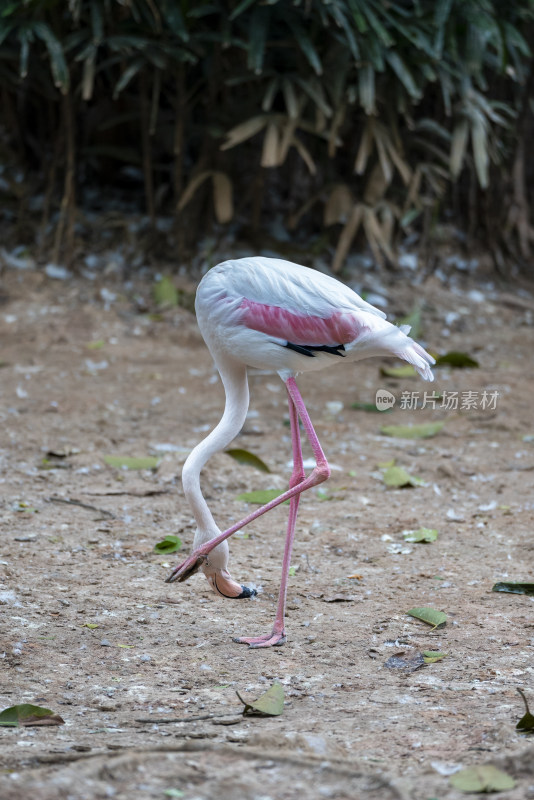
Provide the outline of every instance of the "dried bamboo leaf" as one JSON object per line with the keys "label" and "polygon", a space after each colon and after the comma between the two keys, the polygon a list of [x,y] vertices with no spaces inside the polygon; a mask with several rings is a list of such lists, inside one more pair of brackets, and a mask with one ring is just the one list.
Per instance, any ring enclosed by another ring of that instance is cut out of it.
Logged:
{"label": "dried bamboo leaf", "polygon": [[238,145],[252,137],[265,127],[269,121],[269,116],[260,115],[250,118],[244,122],[239,124],[226,133],[227,140],[221,146],[220,150],[226,150]]}
{"label": "dried bamboo leaf", "polygon": [[362,220],[363,210],[363,205],[359,203],[354,207],[350,216],[339,238],[332,266],[332,270],[335,274],[339,272],[346,258],[353,240],[357,234]]}
{"label": "dried bamboo leaf", "polygon": [[385,141],[385,145],[391,159],[398,171],[405,185],[408,186],[411,180],[412,175],[412,171],[406,160],[402,157],[401,152],[395,145],[390,136]]}
{"label": "dried bamboo leaf", "polygon": [[338,143],[338,133],[344,121],[346,110],[346,104],[342,103],[337,108],[334,115],[328,138],[328,155],[330,158],[334,158]]}
{"label": "dried bamboo leaf", "polygon": [[332,116],[332,109],[327,101],[323,87],[317,80],[305,80],[295,75],[294,81],[300,85],[303,90],[323,113],[327,117]]}
{"label": "dried bamboo leaf", "polygon": [[96,54],[96,48],[93,48],[91,54],[85,59],[83,67],[82,86],[82,99],[85,101],[91,100],[93,93],[95,72]]}
{"label": "dried bamboo leaf", "polygon": [[365,126],[358,151],[354,168],[355,172],[360,175],[364,174],[367,167],[368,160],[373,150],[374,133],[374,120],[370,117]]}
{"label": "dried bamboo leaf", "polygon": [[316,133],[320,134],[324,132],[326,128],[327,124],[327,118],[319,107],[315,107],[315,129]]}
{"label": "dried bamboo leaf", "polygon": [[294,120],[298,118],[300,112],[298,100],[295,91],[293,83],[288,79],[284,77],[282,84],[282,88],[284,99],[288,114],[290,119]]}
{"label": "dried bamboo leaf", "polygon": [[268,112],[271,110],[274,99],[280,88],[280,81],[278,77],[274,77],[270,82],[268,86],[262,102],[262,109],[264,112]]}
{"label": "dried bamboo leaf", "polygon": [[393,212],[393,207],[388,204],[382,206],[380,213],[380,226],[385,240],[390,248],[391,248],[392,241],[395,228],[395,215]]}
{"label": "dried bamboo leaf", "polygon": [[388,153],[387,146],[389,137],[386,131],[382,126],[376,125],[374,132],[374,138],[378,153],[379,159],[386,182],[389,184],[393,177],[393,168]]}
{"label": "dried bamboo leaf", "polygon": [[486,124],[483,116],[479,111],[473,120],[471,127],[471,137],[475,167],[479,183],[483,189],[487,188],[489,181],[489,157],[487,133]]}
{"label": "dried bamboo leaf", "polygon": [[279,166],[279,134],[277,125],[271,121],[267,127],[264,138],[261,162],[261,166],[265,168],[271,168]]}
{"label": "dried bamboo leaf", "polygon": [[177,210],[178,212],[182,211],[189,202],[201,184],[212,175],[212,170],[206,170],[199,173],[191,179],[181,196],[177,206]]}
{"label": "dried bamboo leaf", "polygon": [[379,201],[382,200],[386,192],[389,182],[385,176],[380,163],[377,163],[372,169],[364,191],[364,201],[367,205],[372,207],[376,206]]}
{"label": "dried bamboo leaf", "polygon": [[289,120],[281,132],[278,156],[278,164],[284,164],[289,148],[292,145],[297,122]]}
{"label": "dried bamboo leaf", "polygon": [[420,165],[418,165],[413,174],[409,185],[404,208],[407,209],[412,205],[420,208],[421,204],[420,191],[423,173]]}
{"label": "dried bamboo leaf", "polygon": [[308,168],[310,174],[315,175],[317,170],[315,163],[309,151],[306,147],[301,140],[294,136],[291,141],[291,143],[296,149],[300,156],[303,160]]}
{"label": "dried bamboo leaf", "polygon": [[365,208],[363,216],[363,226],[370,246],[378,261],[382,261],[379,255],[378,258],[375,250],[384,252],[390,261],[395,262],[395,256],[388,242],[380,224],[378,217],[374,209],[370,208]]}
{"label": "dried bamboo leaf", "polygon": [[322,192],[320,191],[310,197],[296,212],[289,216],[288,223],[287,223],[289,230],[294,230],[297,226],[303,216],[320,200],[322,196]]}
{"label": "dried bamboo leaf", "polygon": [[213,181],[214,204],[216,219],[221,224],[229,223],[233,216],[233,190],[232,183],[228,176],[224,173],[216,170],[212,175]]}
{"label": "dried bamboo leaf", "polygon": [[345,184],[338,184],[332,190],[325,205],[323,223],[327,227],[333,224],[346,222],[354,206],[354,200],[349,187]]}
{"label": "dried bamboo leaf", "polygon": [[466,152],[469,132],[469,126],[467,118],[461,118],[453,130],[451,144],[449,168],[453,178],[457,178],[462,168]]}
{"label": "dried bamboo leaf", "polygon": [[375,70],[371,64],[366,64],[359,67],[358,72],[358,83],[360,102],[367,116],[375,112]]}

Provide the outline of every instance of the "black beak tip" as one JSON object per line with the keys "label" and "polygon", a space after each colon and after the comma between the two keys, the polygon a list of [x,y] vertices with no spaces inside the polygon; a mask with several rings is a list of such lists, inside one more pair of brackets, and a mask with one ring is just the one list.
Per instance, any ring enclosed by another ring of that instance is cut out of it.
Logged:
{"label": "black beak tip", "polygon": [[253,588],[241,585],[242,591],[240,595],[238,595],[236,599],[241,599],[253,597],[257,595],[257,590]]}

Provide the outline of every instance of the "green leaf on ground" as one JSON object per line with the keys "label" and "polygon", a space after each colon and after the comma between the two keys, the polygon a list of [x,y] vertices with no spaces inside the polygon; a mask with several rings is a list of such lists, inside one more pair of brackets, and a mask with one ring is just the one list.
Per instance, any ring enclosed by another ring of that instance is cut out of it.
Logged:
{"label": "green leaf on ground", "polygon": [[444,427],[446,421],[437,421],[437,422],[418,424],[420,425],[394,425],[382,426],[380,432],[385,435],[397,438],[412,439],[421,439],[430,438],[438,434]]}
{"label": "green leaf on ground", "polygon": [[266,490],[256,490],[240,494],[235,499],[239,501],[243,501],[252,504],[265,505],[277,497],[282,493],[277,489],[268,489]]}
{"label": "green leaf on ground", "polygon": [[456,773],[449,778],[451,785],[458,790],[465,793],[486,792],[497,792],[514,788],[516,781],[511,776],[492,765],[479,765],[465,768]]}
{"label": "green leaf on ground", "polygon": [[431,664],[439,661],[446,657],[448,654],[444,652],[436,651],[432,651],[423,651],[422,655],[424,659],[425,664]]}
{"label": "green leaf on ground", "polygon": [[30,704],[20,704],[4,709],[0,714],[0,726],[12,727],[27,726],[35,726],[58,725],[64,724],[64,720],[58,715],[49,709]]}
{"label": "green leaf on ground", "polygon": [[254,454],[244,449],[234,448],[223,451],[240,464],[247,465],[266,473],[270,473],[271,470],[263,460]]}
{"label": "green leaf on ground", "polygon": [[154,551],[160,554],[168,554],[176,552],[181,549],[182,542],[178,536],[172,535],[167,535],[164,540],[157,543],[154,547]]}
{"label": "green leaf on ground", "polygon": [[93,630],[99,627],[99,625],[95,623],[86,623],[81,626],[84,627],[85,627],[91,630]]}
{"label": "green leaf on ground", "polygon": [[394,488],[399,488],[422,485],[425,482],[421,479],[411,475],[403,467],[395,466],[391,466],[386,469],[383,474],[383,480],[386,486]]}
{"label": "green leaf on ground", "polygon": [[37,508],[31,506],[27,503],[21,500],[15,508],[15,511],[19,512],[32,513],[39,513]]}
{"label": "green leaf on ground", "polygon": [[380,374],[385,377],[398,378],[396,379],[409,378],[415,378],[418,374],[414,367],[410,364],[398,367],[384,367],[384,366],[380,368]]}
{"label": "green leaf on ground", "polygon": [[411,609],[406,612],[407,614],[432,626],[432,630],[433,630],[442,625],[447,621],[447,615],[443,612],[427,607],[417,607]]}
{"label": "green leaf on ground", "polygon": [[524,692],[521,688],[517,687],[517,690],[521,696],[523,700],[525,707],[525,713],[523,717],[519,720],[516,726],[516,730],[520,731],[520,732],[529,734],[534,733],[534,715],[530,713],[528,702]]}
{"label": "green leaf on ground", "polygon": [[181,790],[173,788],[171,788],[164,790],[163,793],[166,797],[177,798],[182,798],[185,796],[185,792]]}
{"label": "green leaf on ground", "polygon": [[394,458],[388,461],[380,462],[376,466],[381,469],[386,469],[395,465],[396,461],[396,459]]}
{"label": "green leaf on ground", "polygon": [[399,325],[409,325],[411,330],[410,329],[409,335],[414,339],[419,339],[422,335],[422,316],[420,307],[416,306],[409,314],[397,321]]}
{"label": "green leaf on ground", "polygon": [[479,363],[466,353],[458,351],[450,351],[442,355],[437,356],[435,366],[450,366],[454,368],[475,368],[479,367]]}
{"label": "green leaf on ground", "polygon": [[117,469],[140,470],[154,470],[158,468],[160,461],[160,457],[136,457],[120,456],[104,455],[103,460],[110,466]]}
{"label": "green leaf on ground", "polygon": [[87,350],[88,349],[93,350],[97,350],[102,349],[105,345],[105,340],[101,339],[97,340],[86,343]]}
{"label": "green leaf on ground", "polygon": [[428,543],[435,541],[438,537],[438,531],[435,529],[431,529],[422,527],[417,530],[403,532],[403,534],[405,541],[415,543],[421,542]]}
{"label": "green leaf on ground", "polygon": [[493,585],[492,590],[494,592],[499,592],[510,593],[534,596],[534,583],[510,582],[499,582]]}
{"label": "green leaf on ground", "polygon": [[169,276],[164,276],[153,286],[153,297],[156,304],[161,307],[177,307],[179,300],[179,293],[172,280]]}
{"label": "green leaf on ground", "polygon": [[353,402],[350,407],[353,409],[373,413],[387,413],[391,411],[391,409],[378,409],[375,403],[357,402]]}
{"label": "green leaf on ground", "polygon": [[250,703],[242,698],[240,694],[236,691],[238,698],[244,705],[243,715],[252,714],[263,716],[277,716],[282,714],[284,703],[284,691],[282,685],[276,680],[272,686],[255,701]]}

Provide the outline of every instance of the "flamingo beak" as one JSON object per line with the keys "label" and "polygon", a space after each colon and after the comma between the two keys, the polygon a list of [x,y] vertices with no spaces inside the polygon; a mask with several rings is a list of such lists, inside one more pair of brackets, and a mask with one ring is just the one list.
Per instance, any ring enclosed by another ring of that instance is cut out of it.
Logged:
{"label": "flamingo beak", "polygon": [[255,589],[245,586],[239,584],[231,578],[230,574],[225,570],[218,570],[206,575],[208,581],[215,592],[221,596],[231,599],[242,599],[255,596],[257,592]]}

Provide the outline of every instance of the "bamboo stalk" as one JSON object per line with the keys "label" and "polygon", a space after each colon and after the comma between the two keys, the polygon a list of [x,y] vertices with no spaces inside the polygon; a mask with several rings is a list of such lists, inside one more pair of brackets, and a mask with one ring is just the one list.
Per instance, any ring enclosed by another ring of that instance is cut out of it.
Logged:
{"label": "bamboo stalk", "polygon": [[184,227],[181,221],[178,206],[183,189],[184,181],[184,149],[186,104],[187,106],[185,79],[185,69],[183,63],[180,63],[177,70],[175,82],[176,102],[176,114],[175,118],[173,152],[174,158],[173,183],[175,206],[175,233],[177,250],[179,257],[183,256],[185,244]]}
{"label": "bamboo stalk", "polygon": [[66,156],[63,194],[58,223],[56,230],[52,259],[54,263],[58,263],[62,253],[65,264],[70,265],[73,257],[74,247],[74,226],[76,210],[75,197],[75,148],[74,115],[72,97],[69,89],[63,97],[62,102],[64,137]]}
{"label": "bamboo stalk", "polygon": [[156,218],[152,154],[150,135],[150,118],[148,94],[148,84],[146,72],[144,68],[140,74],[141,125],[142,162],[144,179],[146,212],[149,216],[152,228],[155,229]]}

